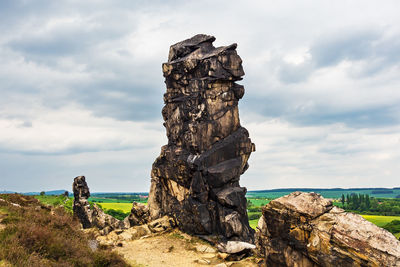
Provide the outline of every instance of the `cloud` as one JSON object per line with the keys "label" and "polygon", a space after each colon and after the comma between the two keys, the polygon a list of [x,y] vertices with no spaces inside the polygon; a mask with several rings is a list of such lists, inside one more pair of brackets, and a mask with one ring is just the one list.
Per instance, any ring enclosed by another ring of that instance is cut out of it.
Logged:
{"label": "cloud", "polygon": [[69,185],[75,175],[86,174],[96,190],[145,191],[148,187],[151,164],[166,140],[161,118],[162,96],[165,91],[160,63],[166,61],[169,45],[199,33],[213,34],[217,38],[215,45],[226,45],[236,41],[246,74],[242,82],[247,92],[240,103],[241,122],[249,131],[257,146],[257,152],[251,156],[251,167],[243,177],[243,184],[252,189],[282,187],[289,183],[300,186],[375,186],[380,183],[379,172],[385,173],[385,185],[391,185],[399,171],[395,166],[397,142],[386,144],[383,140],[397,138],[400,115],[400,65],[400,26],[397,1],[388,1],[384,5],[371,1],[361,1],[327,3],[322,1],[254,1],[251,5],[233,1],[62,1],[4,1],[0,2],[0,125],[0,168],[5,171],[1,183],[9,189],[36,191],[45,186],[51,189]]}
{"label": "cloud", "polygon": [[33,155],[38,154],[75,154],[84,152],[113,151],[125,150],[137,148],[149,147],[154,145],[154,139],[162,139],[163,131],[159,128],[152,125],[161,125],[161,121],[149,122],[141,122],[119,121],[105,117],[96,117],[89,111],[76,106],[66,106],[59,110],[37,109],[30,122],[22,121],[18,119],[6,119],[0,120],[0,126],[3,130],[0,134],[0,150],[5,151],[9,153],[14,152]]}

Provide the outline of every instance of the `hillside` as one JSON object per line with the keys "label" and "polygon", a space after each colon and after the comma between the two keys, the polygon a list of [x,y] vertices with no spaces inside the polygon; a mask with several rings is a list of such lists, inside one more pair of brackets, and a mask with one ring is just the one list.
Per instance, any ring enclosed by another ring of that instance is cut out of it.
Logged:
{"label": "hillside", "polygon": [[16,194],[1,194],[0,199],[0,263],[4,266],[66,266],[129,266],[122,257],[108,249],[100,247],[93,247],[93,237],[82,232],[78,221],[62,207],[55,208],[42,204],[36,199],[30,196],[24,196]]}

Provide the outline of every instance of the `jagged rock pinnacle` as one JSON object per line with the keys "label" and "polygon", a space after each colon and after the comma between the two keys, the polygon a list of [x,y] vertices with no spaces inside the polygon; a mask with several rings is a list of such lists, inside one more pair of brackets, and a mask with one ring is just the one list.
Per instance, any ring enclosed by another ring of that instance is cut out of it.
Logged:
{"label": "jagged rock pinnacle", "polygon": [[165,105],[162,111],[169,144],[161,148],[161,153],[154,163],[151,174],[152,179],[149,200],[150,217],[154,219],[167,215],[174,218],[181,229],[190,233],[222,236],[228,240],[253,241],[254,232],[249,226],[246,208],[246,188],[239,186],[240,175],[248,168],[247,162],[251,152],[255,151],[255,146],[249,138],[247,130],[240,125],[238,106],[238,101],[244,96],[244,87],[236,83],[244,75],[241,58],[236,53],[236,44],[215,48],[212,44],[216,37],[199,34],[191,38],[170,46],[168,61],[162,65],[163,72],[167,89],[164,98]]}

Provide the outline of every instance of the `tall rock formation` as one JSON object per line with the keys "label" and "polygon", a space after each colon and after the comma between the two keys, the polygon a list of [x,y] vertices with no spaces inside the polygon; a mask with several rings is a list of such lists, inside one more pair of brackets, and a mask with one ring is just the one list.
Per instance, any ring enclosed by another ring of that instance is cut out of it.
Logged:
{"label": "tall rock formation", "polygon": [[321,266],[325,267],[336,266],[345,267],[362,266],[379,267],[383,266],[390,267],[400,267],[400,242],[389,232],[367,221],[359,215],[347,212],[332,205],[332,201],[325,199],[318,194],[296,192],[272,201],[262,209],[263,214],[259,221],[256,236],[256,244],[260,254],[264,257],[266,266],[289,267],[317,267]]}
{"label": "tall rock formation", "polygon": [[182,230],[190,233],[222,236],[230,240],[253,241],[254,232],[249,226],[246,208],[246,188],[239,186],[240,175],[248,168],[247,162],[251,152],[255,151],[255,145],[251,142],[247,130],[240,125],[238,109],[238,101],[243,97],[244,87],[236,83],[244,75],[241,58],[236,53],[236,44],[215,48],[212,44],[216,37],[200,34],[170,47],[168,62],[162,65],[167,90],[164,96],[165,105],[162,111],[168,139],[168,144],[162,147],[160,156],[154,162],[151,174],[151,186],[149,198],[150,217],[155,219],[165,215],[173,216]]}
{"label": "tall rock formation", "polygon": [[115,229],[126,228],[130,226],[129,224],[128,217],[125,221],[121,221],[109,215],[104,213],[96,204],[90,205],[88,199],[90,196],[89,188],[86,182],[85,176],[79,176],[74,179],[72,190],[73,188],[74,198],[73,211],[80,221],[84,229],[94,227],[96,227],[101,230],[100,233],[102,234],[106,234]]}

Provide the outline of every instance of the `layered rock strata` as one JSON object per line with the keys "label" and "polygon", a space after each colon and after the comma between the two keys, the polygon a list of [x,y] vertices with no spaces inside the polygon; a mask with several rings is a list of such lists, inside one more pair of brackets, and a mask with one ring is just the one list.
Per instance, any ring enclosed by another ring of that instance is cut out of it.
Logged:
{"label": "layered rock strata", "polygon": [[90,196],[90,192],[84,176],[79,176],[74,179],[73,186],[74,200],[73,209],[74,215],[78,217],[84,229],[94,227],[100,228],[102,234],[106,234],[113,230],[118,229],[129,227],[126,221],[121,221],[109,215],[104,213],[96,204],[90,205],[88,199]]}
{"label": "layered rock strata", "polygon": [[295,192],[287,196],[272,201],[263,208],[261,217],[258,224],[256,236],[256,244],[260,254],[265,258],[266,266],[299,266],[303,267],[332,266],[339,266],[343,267],[352,266],[379,266],[396,267],[400,266],[400,242],[389,232],[365,220],[359,215],[347,212],[332,205],[331,201],[323,198],[319,194]]}
{"label": "layered rock strata", "polygon": [[151,173],[151,186],[149,198],[150,218],[155,219],[167,215],[172,216],[183,231],[196,234],[219,235],[229,240],[252,241],[254,232],[249,226],[246,208],[246,188],[239,186],[240,175],[248,168],[247,162],[251,152],[255,151],[255,145],[251,142],[247,130],[240,125],[238,107],[238,101],[243,97],[244,87],[236,83],[244,74],[241,58],[236,54],[236,44],[215,48],[213,44],[215,37],[200,34],[171,46],[167,63],[162,65],[167,90],[164,96],[165,105],[162,111],[168,139],[168,144],[162,147],[160,156],[154,162]]}

